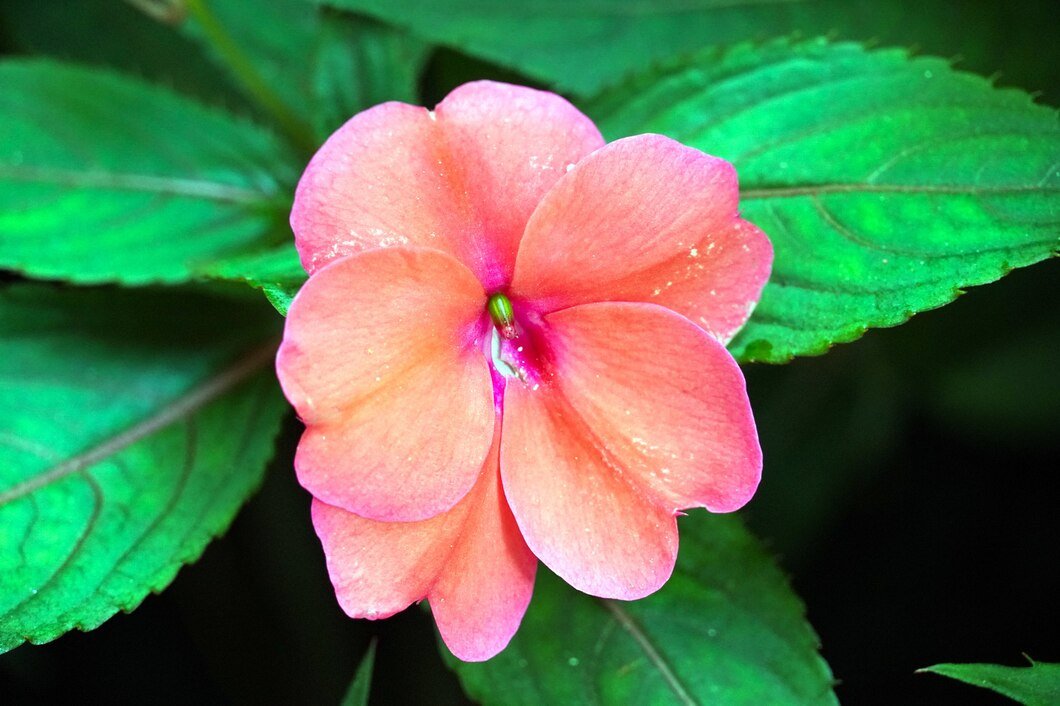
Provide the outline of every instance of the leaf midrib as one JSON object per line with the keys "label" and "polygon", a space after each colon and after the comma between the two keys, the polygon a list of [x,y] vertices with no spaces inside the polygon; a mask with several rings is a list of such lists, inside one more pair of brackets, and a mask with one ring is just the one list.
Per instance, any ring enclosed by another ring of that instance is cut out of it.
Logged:
{"label": "leaf midrib", "polygon": [[764,186],[741,190],[740,197],[744,200],[797,197],[839,193],[899,193],[922,194],[962,195],[1050,192],[1060,193],[1060,187],[1041,185],[978,186],[960,185],[922,185],[876,184],[864,182],[835,183],[777,186]]}
{"label": "leaf midrib", "polygon": [[277,345],[277,341],[272,341],[252,351],[232,365],[209,378],[166,405],[153,415],[106,439],[92,448],[56,464],[49,469],[0,493],[0,508],[93,465],[119,452],[158,431],[192,414],[248,378],[261,369],[274,358]]}
{"label": "leaf midrib", "polygon": [[600,603],[608,610],[627,633],[634,639],[680,702],[686,706],[699,706],[699,702],[693,698],[688,690],[663,656],[655,647],[649,638],[629,614],[613,600],[607,599],[600,599]]}
{"label": "leaf midrib", "polygon": [[82,170],[22,165],[0,165],[0,178],[28,182],[48,183],[62,186],[113,189],[192,197],[224,202],[247,204],[260,204],[272,201],[275,196],[269,192],[209,180],[98,170]]}

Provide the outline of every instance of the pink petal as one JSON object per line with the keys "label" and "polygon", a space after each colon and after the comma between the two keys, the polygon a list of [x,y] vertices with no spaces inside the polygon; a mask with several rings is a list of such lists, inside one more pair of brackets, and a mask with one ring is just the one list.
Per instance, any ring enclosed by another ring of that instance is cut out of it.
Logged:
{"label": "pink petal", "polygon": [[437,119],[445,134],[453,164],[459,164],[468,176],[468,194],[482,230],[477,240],[494,250],[484,256],[497,267],[482,280],[487,289],[497,288],[510,280],[519,243],[531,214],[543,196],[566,171],[567,167],[605,144],[594,124],[567,101],[556,94],[513,85],[488,81],[478,81],[457,87],[436,108]]}
{"label": "pink petal", "polygon": [[592,123],[560,96],[527,88],[483,81],[465,85],[452,92],[438,107],[436,115],[418,107],[397,103],[383,104],[356,115],[328,139],[309,164],[299,184],[290,220],[304,268],[311,274],[332,259],[368,249],[398,245],[426,246],[444,250],[466,264],[491,289],[510,280],[516,250],[531,211],[567,167],[604,143]]}
{"label": "pink petal", "polygon": [[474,275],[453,258],[436,251],[399,248],[372,251],[333,262],[310,278],[291,305],[276,368],[285,393],[307,426],[294,460],[299,480],[315,497],[362,516],[382,520],[421,520],[450,508],[472,488],[489,449],[494,421],[492,380],[480,347],[485,296]]}
{"label": "pink petal", "polygon": [[730,164],[659,135],[642,135],[613,142],[586,158],[554,186],[531,216],[517,259],[512,288],[513,295],[534,302],[539,310],[550,311],[583,303],[603,301],[641,301],[659,304],[686,316],[726,343],[748,318],[770,273],[773,247],[761,230],[738,218],[736,173]]}
{"label": "pink petal", "polygon": [[331,135],[310,161],[298,185],[290,220],[303,266],[310,275],[336,258],[375,248],[397,245],[433,247],[460,257],[460,242],[472,220],[468,202],[460,196],[464,175],[453,170],[440,129],[426,109],[391,101],[357,114]]}
{"label": "pink petal", "polygon": [[317,499],[312,501],[312,520],[325,552],[328,570],[340,606],[350,617],[376,619],[387,618],[424,598],[448,559],[446,543],[458,534],[470,506],[466,497],[456,507],[431,519],[417,522],[383,522],[366,519]]}
{"label": "pink petal", "polygon": [[514,634],[530,601],[537,562],[521,538],[500,489],[497,462],[497,444],[493,446],[475,488],[451,510],[421,522],[393,523],[368,520],[314,499],[313,522],[324,547],[329,573],[342,609],[353,618],[387,618],[416,601],[428,597],[444,641],[455,655],[470,662],[488,659],[502,650]]}
{"label": "pink petal", "polygon": [[649,595],[663,585],[673,571],[678,543],[675,515],[654,502],[614,467],[592,438],[592,434],[556,390],[544,387],[535,390],[521,384],[510,383],[506,389],[501,451],[501,470],[505,493],[524,538],[531,551],[553,571],[578,590],[600,597],[634,599]]}
{"label": "pink petal", "polygon": [[603,303],[578,306],[545,316],[557,388],[616,467],[669,512],[692,507],[704,507],[714,512],[729,512],[740,508],[753,496],[761,477],[762,455],[742,372],[722,344],[686,319],[660,306],[634,303]]}
{"label": "pink petal", "polygon": [[671,573],[677,549],[676,510],[699,505],[715,511],[732,511],[746,502],[759,484],[761,455],[740,369],[718,341],[686,319],[660,306],[636,303],[603,303],[577,306],[545,316],[542,338],[548,342],[549,370],[539,387],[510,380],[505,392],[501,462],[505,493],[529,547],[546,565],[578,589],[594,595],[627,599],[642,597],[661,587]]}
{"label": "pink petal", "polygon": [[428,597],[441,636],[453,654],[465,661],[481,661],[493,657],[505,647],[517,630],[531,598],[537,561],[523,539],[502,491],[495,451],[492,468],[484,470],[458,541],[454,541],[452,551]]}

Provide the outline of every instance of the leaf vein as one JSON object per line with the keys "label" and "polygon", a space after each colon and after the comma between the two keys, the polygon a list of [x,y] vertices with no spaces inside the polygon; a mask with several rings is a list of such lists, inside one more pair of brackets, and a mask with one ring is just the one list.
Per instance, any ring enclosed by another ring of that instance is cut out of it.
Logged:
{"label": "leaf vein", "polygon": [[155,414],[87,451],[72,457],[46,471],[15,486],[0,494],[0,507],[19,499],[43,487],[60,480],[73,473],[77,473],[139,441],[153,433],[191,414],[247,378],[263,366],[274,357],[276,342],[271,342],[251,352],[242,359],[168,404]]}
{"label": "leaf vein", "polygon": [[609,599],[601,599],[601,603],[614,617],[619,624],[631,635],[654,666],[680,702],[686,706],[698,706],[699,702],[694,699],[665,658],[655,647],[642,629],[629,614],[614,601]]}

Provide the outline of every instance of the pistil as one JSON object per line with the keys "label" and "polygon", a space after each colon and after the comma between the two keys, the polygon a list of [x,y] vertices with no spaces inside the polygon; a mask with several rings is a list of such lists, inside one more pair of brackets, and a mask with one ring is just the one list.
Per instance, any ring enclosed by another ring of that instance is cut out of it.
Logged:
{"label": "pistil", "polygon": [[508,340],[515,339],[518,335],[513,306],[509,298],[504,293],[494,293],[488,298],[487,309],[493,323],[502,337]]}

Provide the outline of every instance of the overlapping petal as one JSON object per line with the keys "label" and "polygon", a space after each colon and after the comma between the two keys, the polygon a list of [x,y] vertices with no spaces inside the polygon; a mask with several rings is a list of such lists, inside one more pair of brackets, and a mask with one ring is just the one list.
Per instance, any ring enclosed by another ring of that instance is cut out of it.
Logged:
{"label": "overlapping petal", "polygon": [[518,254],[512,286],[513,295],[535,303],[540,310],[551,311],[583,303],[605,301],[641,301],[662,305],[684,315],[726,343],[748,318],[770,273],[772,248],[763,232],[737,216],[738,186],[733,165],[659,135],[642,135],[615,141],[580,162],[548,192],[531,217]]}
{"label": "overlapping petal", "polygon": [[329,573],[344,612],[355,618],[385,618],[426,597],[444,640],[456,657],[473,662],[490,658],[505,647],[517,629],[531,597],[537,561],[522,539],[501,491],[498,468],[498,445],[495,441],[476,486],[452,509],[426,521],[403,523],[371,521],[317,500],[313,504],[313,521],[325,551]]}
{"label": "overlapping petal", "polygon": [[505,494],[528,546],[547,566],[575,588],[592,595],[611,598],[634,599],[648,595],[662,586],[672,573],[678,545],[675,515],[654,503],[614,467],[612,460],[556,389],[509,384],[505,394],[501,465]]}
{"label": "overlapping petal", "polygon": [[437,251],[398,248],[371,251],[337,261],[313,274],[291,305],[276,365],[281,385],[307,427],[296,453],[295,464],[301,484],[319,499],[370,519],[407,521],[425,519],[449,509],[472,488],[489,449],[494,422],[492,383],[488,366],[481,353],[485,293],[473,274],[451,257]]}
{"label": "overlapping petal", "polygon": [[651,593],[665,581],[673,566],[677,544],[675,513],[680,508],[703,507],[720,513],[737,509],[751,497],[760,479],[762,457],[741,371],[721,343],[683,317],[656,305],[637,303],[598,303],[573,307],[544,316],[543,336],[548,340],[548,376],[538,388],[514,382],[506,388],[502,462],[505,491],[530,548],[553,570],[578,589],[597,595],[630,599]]}
{"label": "overlapping petal", "polygon": [[554,94],[518,86],[482,81],[463,85],[443,100],[434,112],[401,103],[387,103],[358,114],[332,135],[312,159],[298,186],[291,221],[303,265],[311,274],[332,259],[368,249],[398,245],[428,246],[448,252],[468,266],[488,289],[510,279],[516,251],[529,217],[543,195],[570,165],[604,144],[593,123],[562,98]]}

